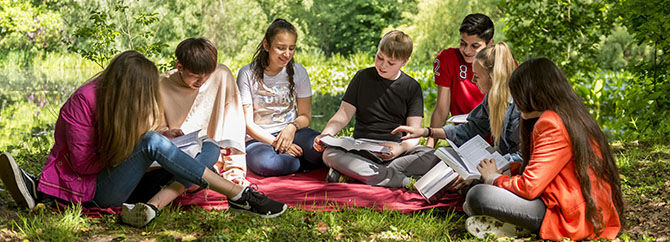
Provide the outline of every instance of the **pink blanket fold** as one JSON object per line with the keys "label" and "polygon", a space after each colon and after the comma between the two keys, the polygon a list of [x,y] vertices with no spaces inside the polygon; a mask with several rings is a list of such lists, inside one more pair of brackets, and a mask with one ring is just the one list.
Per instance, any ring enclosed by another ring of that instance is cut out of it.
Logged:
{"label": "pink blanket fold", "polygon": [[[305,173],[298,173],[285,176],[273,177],[262,177],[250,172],[247,178],[250,182],[258,185],[258,189],[271,198],[296,208],[312,211],[330,211],[355,207],[368,207],[379,211],[386,210],[397,210],[403,213],[407,213],[430,208],[443,208],[458,211],[462,211],[463,196],[453,193],[446,194],[432,203],[428,203],[418,192],[399,188],[391,188],[379,187],[356,183],[325,183],[325,177],[328,170],[324,168]],[[173,203],[186,207],[195,205],[207,209],[213,209],[218,210],[227,209],[228,205],[224,195],[206,189],[197,193],[183,195]]]}

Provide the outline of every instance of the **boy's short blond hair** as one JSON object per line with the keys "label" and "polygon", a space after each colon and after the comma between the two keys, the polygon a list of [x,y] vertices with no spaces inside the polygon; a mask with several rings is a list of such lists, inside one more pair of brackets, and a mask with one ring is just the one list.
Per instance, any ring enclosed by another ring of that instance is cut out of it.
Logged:
{"label": "boy's short blond hair", "polygon": [[413,48],[413,43],[410,37],[406,34],[401,31],[397,30],[393,30],[385,34],[382,38],[380,42],[378,47],[378,51],[380,51],[386,55],[394,59],[401,60],[408,60],[412,54]]}

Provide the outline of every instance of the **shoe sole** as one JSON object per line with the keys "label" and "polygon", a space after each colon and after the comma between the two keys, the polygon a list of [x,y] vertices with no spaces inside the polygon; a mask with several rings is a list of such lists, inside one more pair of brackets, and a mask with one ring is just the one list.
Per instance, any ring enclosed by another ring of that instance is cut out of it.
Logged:
{"label": "shoe sole", "polygon": [[469,233],[478,238],[485,238],[487,233],[495,234],[497,236],[518,237],[524,235],[530,234],[531,233],[527,230],[510,223],[503,222],[494,218],[487,216],[481,216],[477,216],[469,217],[466,221],[466,229]]}
{"label": "shoe sole", "polygon": [[146,226],[151,220],[147,222],[148,211],[152,209],[146,205],[141,205],[138,203],[130,210],[126,205],[122,206],[122,222],[138,228]]}
{"label": "shoe sole", "polygon": [[0,155],[0,175],[6,188],[10,193],[16,202],[18,206],[27,207],[31,209],[35,207],[35,202],[34,198],[30,195],[27,184],[24,182],[21,171],[13,158],[8,153],[4,153]]}
{"label": "shoe sole", "polygon": [[283,210],[279,212],[274,214],[261,214],[257,213],[244,209],[236,208],[232,206],[231,207],[229,203],[229,207],[231,211],[236,212],[240,212],[249,214],[262,217],[263,218],[274,218],[284,213],[287,209],[288,208],[286,204],[283,205],[282,209]]}

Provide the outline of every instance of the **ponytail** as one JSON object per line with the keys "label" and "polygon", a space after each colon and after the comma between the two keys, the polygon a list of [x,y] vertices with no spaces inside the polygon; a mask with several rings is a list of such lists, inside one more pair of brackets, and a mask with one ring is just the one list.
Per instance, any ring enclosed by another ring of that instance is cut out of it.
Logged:
{"label": "ponytail", "polygon": [[489,46],[477,53],[476,59],[488,72],[492,82],[491,89],[488,94],[489,114],[490,129],[493,137],[495,146],[499,145],[503,128],[506,111],[509,106],[509,100],[511,96],[510,89],[508,84],[509,78],[516,67],[515,61],[510,49],[505,42],[499,42],[493,46]]}

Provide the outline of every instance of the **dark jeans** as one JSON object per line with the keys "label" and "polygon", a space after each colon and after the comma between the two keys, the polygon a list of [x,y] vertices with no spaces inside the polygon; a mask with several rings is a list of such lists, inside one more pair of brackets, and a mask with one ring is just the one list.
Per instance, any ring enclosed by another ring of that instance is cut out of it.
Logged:
{"label": "dark jeans", "polygon": [[[294,173],[301,169],[313,169],[323,166],[322,153],[313,149],[314,138],[321,133],[309,128],[304,128],[299,130],[295,133],[293,143],[297,145],[302,149],[303,153],[302,157],[295,157],[285,154],[278,154],[270,144],[265,143],[254,140],[247,142],[246,151],[247,166],[250,170],[259,175],[264,176],[279,176]],[[278,135],[278,132],[273,135]]]}
{"label": "dark jeans", "polygon": [[204,142],[201,153],[194,159],[174,145],[171,141],[162,135],[154,131],[149,131],[142,137],[129,157],[123,162],[117,166],[104,169],[98,174],[96,192],[93,201],[98,207],[102,207],[119,206],[128,199],[137,186],[144,175],[148,167],[156,160],[164,170],[175,176],[175,180],[188,187],[192,184],[196,184],[206,188],[208,184],[202,177],[205,168],[212,165],[217,161],[220,151],[217,145],[210,142]]}

